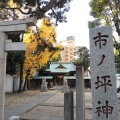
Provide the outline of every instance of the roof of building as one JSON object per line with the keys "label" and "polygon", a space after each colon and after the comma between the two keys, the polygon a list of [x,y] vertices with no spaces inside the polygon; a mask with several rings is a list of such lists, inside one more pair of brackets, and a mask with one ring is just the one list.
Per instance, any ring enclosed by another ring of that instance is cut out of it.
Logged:
{"label": "roof of building", "polygon": [[[54,77],[52,76],[38,76],[34,77],[34,79],[52,79]],[[74,80],[72,79],[76,79],[76,76],[63,76],[65,77],[63,78],[68,80],[69,79]],[[88,77],[84,76],[84,79],[91,79],[91,77]]]}
{"label": "roof of building", "polygon": [[76,79],[76,76],[64,76],[64,79]]}
{"label": "roof of building", "polygon": [[76,70],[76,66],[72,63],[71,62],[67,63],[69,62],[65,63],[58,62],[54,62],[50,64],[50,68],[46,71],[50,71],[52,73],[67,73],[71,71],[75,71]]}
{"label": "roof of building", "polygon": [[34,77],[34,79],[52,79],[54,77],[52,76],[38,76]]}
{"label": "roof of building", "polygon": [[[64,76],[64,79],[76,79],[76,76]],[[88,77],[84,76],[84,79],[91,79],[91,77],[89,75]]]}

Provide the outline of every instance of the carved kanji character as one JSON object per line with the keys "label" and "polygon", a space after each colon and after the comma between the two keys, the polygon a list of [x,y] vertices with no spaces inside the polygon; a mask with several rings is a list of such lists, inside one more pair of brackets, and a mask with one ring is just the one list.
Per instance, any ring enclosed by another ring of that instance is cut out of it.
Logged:
{"label": "carved kanji character", "polygon": [[102,58],[100,62],[97,66],[101,65],[103,63],[105,56],[106,55],[102,55]]}
{"label": "carved kanji character", "polygon": [[[94,83],[97,85],[96,89],[98,89],[100,87],[104,86],[105,92],[106,94],[106,87],[108,86],[112,86],[111,81],[112,80],[108,80],[106,79],[111,77],[108,75],[107,76],[103,76],[101,77],[102,79],[101,81],[99,76],[97,76],[97,82]],[[102,82],[102,80],[103,80],[103,81]]]}
{"label": "carved kanji character", "polygon": [[[108,35],[101,35],[101,33],[100,32],[98,32],[98,36],[95,37],[93,39],[96,40],[95,42],[95,46],[97,46],[97,43],[99,43],[99,47],[101,49],[101,44],[105,46],[107,42],[107,40],[101,37],[107,37],[108,38]],[[102,44],[102,42],[105,42]],[[97,39],[97,40],[96,39]]]}
{"label": "carved kanji character", "polygon": [[[95,113],[98,113],[98,117],[100,117],[100,113],[101,113],[105,114],[107,119],[108,119],[108,115],[111,114],[112,114],[113,108],[113,107],[108,105],[108,101],[105,101],[106,105],[105,103],[105,106],[100,106],[95,109],[97,109]],[[99,100],[98,102],[99,106],[101,103]]]}

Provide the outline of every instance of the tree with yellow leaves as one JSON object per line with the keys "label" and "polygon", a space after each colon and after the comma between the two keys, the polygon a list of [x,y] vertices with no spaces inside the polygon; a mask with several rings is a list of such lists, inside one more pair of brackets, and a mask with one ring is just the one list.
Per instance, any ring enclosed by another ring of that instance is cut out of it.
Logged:
{"label": "tree with yellow leaves", "polygon": [[[37,28],[37,32],[35,32],[32,30],[29,31],[29,33],[25,34],[24,38],[24,42],[26,42],[27,46],[25,56],[24,68],[23,72],[24,72],[25,81],[32,78],[33,77],[35,72],[37,69],[41,69],[41,67],[45,66],[48,62],[49,61],[53,59],[53,58],[57,58],[60,53],[61,49],[62,51],[62,46],[58,45],[60,46],[54,47],[54,45],[56,36],[56,32],[55,28],[52,24],[49,18],[44,18],[42,21],[42,22],[41,26]],[[25,83],[27,83],[26,81]]]}

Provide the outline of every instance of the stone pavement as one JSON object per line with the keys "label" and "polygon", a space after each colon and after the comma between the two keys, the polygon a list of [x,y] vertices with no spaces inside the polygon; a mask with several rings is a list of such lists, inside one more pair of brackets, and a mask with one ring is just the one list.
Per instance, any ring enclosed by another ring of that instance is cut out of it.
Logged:
{"label": "stone pavement", "polygon": [[[11,116],[16,116],[16,115],[20,116],[21,120],[64,120],[64,93],[63,93],[59,90],[54,90],[51,92],[46,92],[42,95],[40,95],[33,100],[28,102],[28,103],[17,106],[11,109],[7,109],[5,112],[5,120],[9,120],[8,118]],[[92,120],[92,96],[90,91],[86,91],[85,94],[85,120]],[[74,90],[73,89],[74,93],[74,120],[76,120],[76,91]],[[120,111],[119,112],[119,117],[120,115]],[[120,105],[119,108],[120,109]],[[120,118],[118,119],[120,120]],[[120,101],[119,102],[120,104]]]}
{"label": "stone pavement", "polygon": [[[22,114],[20,118],[23,120],[64,120],[64,92],[63,94],[60,90],[59,92],[47,100],[37,106],[26,113],[24,113],[23,116]],[[92,120],[92,110],[91,112],[92,105],[92,101],[91,92],[85,92],[85,109],[86,107],[85,112],[86,120]],[[76,120],[76,91],[74,91],[74,119]]]}
{"label": "stone pavement", "polygon": [[[28,111],[32,109],[41,103],[43,103],[43,102],[51,97],[59,91],[51,91],[53,92],[50,91],[48,92],[47,92],[43,94],[38,95],[37,97],[34,95],[35,96],[34,99],[29,100],[28,102],[22,103],[18,105],[16,105],[12,107],[8,108],[10,107],[6,107],[4,115],[4,120],[10,120],[8,119],[12,116],[20,116]],[[21,95],[20,97],[22,97]]]}

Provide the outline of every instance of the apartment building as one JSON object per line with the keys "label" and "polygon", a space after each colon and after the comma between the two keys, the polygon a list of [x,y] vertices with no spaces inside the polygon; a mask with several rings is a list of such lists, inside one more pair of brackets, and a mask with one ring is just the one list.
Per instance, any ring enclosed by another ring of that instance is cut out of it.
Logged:
{"label": "apartment building", "polygon": [[75,41],[75,37],[74,36],[70,36],[66,38],[67,39],[59,42],[64,46],[64,50],[62,51],[61,52],[61,60],[62,58],[61,62],[70,62],[74,61],[75,55],[74,55]]}

